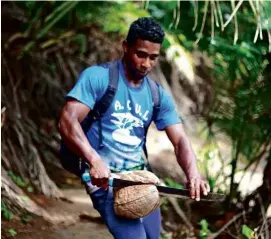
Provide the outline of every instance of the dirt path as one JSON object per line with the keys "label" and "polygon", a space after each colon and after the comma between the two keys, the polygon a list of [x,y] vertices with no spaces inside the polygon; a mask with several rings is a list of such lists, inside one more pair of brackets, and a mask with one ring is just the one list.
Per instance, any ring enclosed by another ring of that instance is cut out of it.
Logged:
{"label": "dirt path", "polygon": [[[90,199],[83,189],[67,189],[62,192],[72,202],[67,202],[62,200],[56,201],[54,200],[47,203],[47,209],[50,214],[52,219],[55,223],[53,225],[46,223],[42,218],[36,218],[26,224],[18,223],[5,225],[10,228],[15,227],[18,235],[11,238],[29,239],[78,239],[111,239],[113,238],[107,229],[97,211],[93,207]],[[9,238],[4,236],[2,232],[3,238]],[[2,228],[5,227],[2,223]]]}
{"label": "dirt path", "polygon": [[[74,203],[61,202],[60,208],[74,217],[75,223],[61,227],[56,228],[56,229],[52,234],[52,239],[57,239],[61,238],[70,239],[82,239],[86,238],[105,239],[111,239],[113,238],[108,231],[101,218],[99,214],[93,207],[91,201],[89,197],[86,193],[84,189],[73,189],[69,190],[63,190],[64,195]],[[50,210],[59,210],[57,205]]]}

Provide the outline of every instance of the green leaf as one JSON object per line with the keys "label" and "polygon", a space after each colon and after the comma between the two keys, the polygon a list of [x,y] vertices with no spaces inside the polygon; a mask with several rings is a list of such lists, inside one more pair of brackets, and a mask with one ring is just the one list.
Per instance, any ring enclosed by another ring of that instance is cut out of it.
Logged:
{"label": "green leaf", "polygon": [[248,239],[253,239],[255,238],[254,233],[254,231],[246,225],[244,224],[242,227],[242,234]]}
{"label": "green leaf", "polygon": [[32,186],[28,186],[27,189],[28,192],[32,193],[34,191]]}
{"label": "green leaf", "polygon": [[204,219],[203,218],[200,222],[202,228],[201,229],[200,234],[199,232],[199,237],[202,239],[207,239],[208,237],[208,233],[209,235],[210,231],[208,228],[208,224],[209,225],[207,221]]}
{"label": "green leaf", "polygon": [[50,21],[52,19],[56,17],[57,15],[58,14],[62,12],[63,10],[64,12],[66,8],[69,7],[70,4],[68,0],[67,2],[64,2],[53,11],[50,15],[45,18],[45,23]]}
{"label": "green leaf", "polygon": [[156,6],[154,5],[150,5],[149,7],[149,11],[150,10],[153,17],[159,19],[160,19],[165,16],[166,12],[162,9],[160,9]]}
{"label": "green leaf", "polygon": [[27,223],[33,219],[33,217],[27,214],[22,217],[22,221],[25,223]]}
{"label": "green leaf", "polygon": [[16,182],[16,186],[17,185],[20,187],[25,187],[26,185],[24,181],[21,177],[17,176],[16,179],[15,184]]}
{"label": "green leaf", "polygon": [[165,38],[162,44],[163,49],[168,49],[171,45],[170,41],[166,38]]}
{"label": "green leaf", "polygon": [[5,210],[6,208],[7,210],[7,207],[4,201],[1,200],[1,211]]}
{"label": "green leaf", "polygon": [[80,49],[80,54],[84,54],[87,50],[87,46],[88,42],[87,36],[83,34],[77,34],[77,35],[72,37],[72,40],[76,42],[79,45]]}
{"label": "green leaf", "polygon": [[13,236],[13,238],[16,234],[17,236],[17,233],[15,229],[11,228],[8,230],[9,235]]}
{"label": "green leaf", "polygon": [[170,187],[181,189],[183,189],[183,186],[175,182],[170,178],[165,178],[165,182],[167,186],[168,185]]}
{"label": "green leaf", "polygon": [[202,226],[202,230],[208,230],[208,225],[209,225],[207,221],[204,219],[203,218],[200,222],[201,226]]}
{"label": "green leaf", "polygon": [[7,210],[5,210],[4,213],[4,218],[9,221],[12,220],[13,216],[13,213],[11,211]]}
{"label": "green leaf", "polygon": [[[37,35],[36,39],[39,39],[49,32],[50,29],[66,14],[77,5],[78,2],[67,2],[69,3],[68,5],[65,9],[52,19],[52,21],[47,24]],[[65,2],[64,2],[63,5],[67,3]]]}
{"label": "green leaf", "polygon": [[25,201],[28,201],[29,199],[29,197],[27,196],[21,196],[21,199]]}
{"label": "green leaf", "polygon": [[209,184],[211,189],[213,189],[215,187],[216,179],[217,178],[213,177],[209,176],[208,179]]}

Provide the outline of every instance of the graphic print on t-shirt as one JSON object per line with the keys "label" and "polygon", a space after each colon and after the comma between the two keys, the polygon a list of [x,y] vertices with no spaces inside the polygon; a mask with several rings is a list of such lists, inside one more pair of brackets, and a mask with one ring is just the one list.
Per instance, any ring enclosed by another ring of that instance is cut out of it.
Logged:
{"label": "graphic print on t-shirt", "polygon": [[[144,110],[141,104],[135,102],[131,103],[131,100],[124,101],[116,100],[112,108],[111,119],[110,121],[114,124],[115,128],[112,131],[112,138],[115,142],[115,146],[119,147],[118,143],[125,145],[130,145],[130,149],[139,147],[142,143],[144,132],[144,123],[148,121],[149,110]],[[127,147],[125,151],[128,149]]]}
{"label": "graphic print on t-shirt", "polygon": [[127,113],[114,113],[111,115],[117,119],[117,120],[114,119],[110,121],[113,122],[117,127],[117,129],[113,131],[112,136],[112,137],[115,141],[137,147],[141,142],[141,139],[135,136],[131,135],[131,131],[135,128],[133,127],[139,127],[143,128],[143,121],[140,119],[134,116],[129,112]]}

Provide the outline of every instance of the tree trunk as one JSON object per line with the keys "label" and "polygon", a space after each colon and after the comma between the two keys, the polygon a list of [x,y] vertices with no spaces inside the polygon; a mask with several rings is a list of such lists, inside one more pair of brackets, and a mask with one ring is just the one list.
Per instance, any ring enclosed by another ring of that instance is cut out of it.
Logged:
{"label": "tree trunk", "polygon": [[271,203],[271,156],[270,154],[268,162],[265,168],[263,178],[263,182],[261,186],[256,189],[253,193],[246,197],[245,201],[244,202],[244,206],[247,210],[250,206],[250,202],[253,201],[255,205],[253,207],[252,212],[250,216],[253,220],[253,221],[257,222],[261,220],[263,216],[262,213],[266,213],[266,212],[268,208]]}
{"label": "tree trunk", "polygon": [[50,216],[44,209],[39,206],[34,202],[24,193],[22,189],[17,186],[10,178],[7,173],[2,166],[1,171],[1,192],[2,200],[7,204],[9,209],[14,213],[19,214],[26,212],[35,214],[36,215],[44,217],[46,220],[50,221]]}

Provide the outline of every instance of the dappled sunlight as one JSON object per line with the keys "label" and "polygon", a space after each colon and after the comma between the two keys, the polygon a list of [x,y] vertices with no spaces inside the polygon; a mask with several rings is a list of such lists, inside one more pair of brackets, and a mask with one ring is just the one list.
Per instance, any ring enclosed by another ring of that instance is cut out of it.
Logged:
{"label": "dappled sunlight", "polygon": [[183,74],[191,85],[195,85],[195,75],[193,67],[193,62],[192,55],[188,52],[185,49],[185,48],[180,45],[176,42],[172,36],[168,35],[166,39],[170,42],[170,46],[166,51],[166,56],[168,61],[173,63],[176,68],[177,68],[179,72]]}

